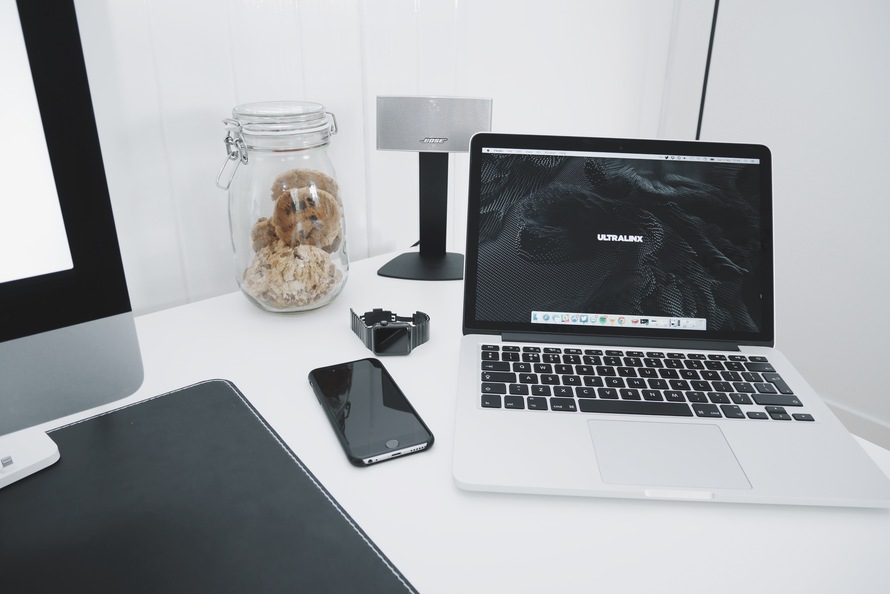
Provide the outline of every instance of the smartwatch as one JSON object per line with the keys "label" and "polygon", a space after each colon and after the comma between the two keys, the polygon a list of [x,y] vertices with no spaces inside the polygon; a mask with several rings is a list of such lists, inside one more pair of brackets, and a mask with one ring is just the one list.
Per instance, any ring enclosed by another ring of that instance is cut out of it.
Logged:
{"label": "smartwatch", "polygon": [[350,309],[352,330],[374,354],[383,356],[396,355],[408,355],[416,347],[428,341],[429,337],[429,315],[419,311],[408,317],[401,317],[388,310],[377,308],[360,316]]}

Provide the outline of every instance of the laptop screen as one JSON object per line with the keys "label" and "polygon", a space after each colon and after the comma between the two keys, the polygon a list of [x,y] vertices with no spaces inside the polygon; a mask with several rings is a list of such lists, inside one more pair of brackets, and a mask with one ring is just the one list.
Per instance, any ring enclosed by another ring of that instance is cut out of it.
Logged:
{"label": "laptop screen", "polygon": [[700,142],[531,136],[483,133],[471,142],[464,332],[512,332],[716,341],[750,344],[773,344],[772,234],[770,152],[763,146]]}

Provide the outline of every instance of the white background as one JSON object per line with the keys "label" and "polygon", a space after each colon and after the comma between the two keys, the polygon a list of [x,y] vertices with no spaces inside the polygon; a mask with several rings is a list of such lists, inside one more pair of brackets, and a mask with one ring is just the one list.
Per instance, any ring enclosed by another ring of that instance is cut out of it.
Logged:
{"label": "white background", "polygon": [[[460,95],[492,97],[495,131],[694,138],[713,3],[709,0],[519,0],[196,0],[90,1],[77,3],[100,133],[132,299],[138,314],[235,290],[224,193],[213,184],[224,157],[222,120],[240,102],[285,98],[320,102],[337,115],[340,130],[330,149],[346,204],[351,259],[406,248],[417,239],[417,157],[410,153],[376,152],[374,109],[376,95]],[[879,361],[888,288],[887,192],[882,171],[890,156],[888,115],[890,39],[882,30],[890,20],[890,4],[877,0],[722,1],[702,138],[767,143],[774,151],[779,345],[856,431],[890,446],[889,367]],[[462,252],[466,158],[459,154],[451,159],[449,249]],[[855,378],[847,371],[855,360],[876,365],[865,377]]]}

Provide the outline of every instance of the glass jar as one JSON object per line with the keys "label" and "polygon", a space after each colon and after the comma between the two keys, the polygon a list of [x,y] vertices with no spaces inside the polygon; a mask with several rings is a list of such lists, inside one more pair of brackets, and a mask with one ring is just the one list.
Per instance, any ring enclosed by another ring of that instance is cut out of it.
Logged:
{"label": "glass jar", "polygon": [[337,132],[336,119],[319,104],[293,101],[251,103],[234,107],[232,119],[225,119],[227,159],[218,176],[217,186],[228,190],[230,230],[234,252],[235,276],[242,291],[264,309],[275,312],[295,312],[317,308],[333,300],[345,284],[348,273],[344,208],[333,167],[327,153],[331,136]]}

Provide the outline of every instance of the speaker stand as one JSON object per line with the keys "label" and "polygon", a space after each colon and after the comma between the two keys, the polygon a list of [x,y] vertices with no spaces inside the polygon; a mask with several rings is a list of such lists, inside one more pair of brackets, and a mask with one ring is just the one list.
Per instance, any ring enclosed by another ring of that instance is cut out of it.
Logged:
{"label": "speaker stand", "polygon": [[459,280],[463,278],[464,255],[445,251],[447,218],[447,199],[449,156],[448,152],[420,152],[419,156],[420,222],[420,251],[402,254],[389,262],[378,270],[378,275],[388,277],[415,280]]}

